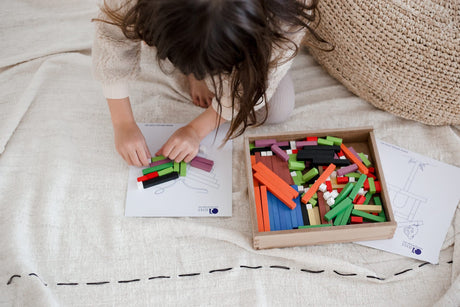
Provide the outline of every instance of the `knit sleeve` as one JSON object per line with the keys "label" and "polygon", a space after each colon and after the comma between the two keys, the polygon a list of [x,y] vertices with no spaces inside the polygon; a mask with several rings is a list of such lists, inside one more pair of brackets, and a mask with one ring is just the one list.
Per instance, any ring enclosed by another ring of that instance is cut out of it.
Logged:
{"label": "knit sleeve", "polygon": [[[94,21],[95,27],[95,33],[92,51],[92,63],[93,75],[102,85],[105,98],[124,98],[129,96],[128,86],[128,82],[136,77],[140,70],[140,61],[141,41],[134,41],[126,38],[119,27],[102,21]],[[111,0],[106,2],[110,8],[120,8],[120,12],[126,12],[133,3],[130,1]],[[100,19],[109,21],[109,17],[101,11],[98,17]]]}

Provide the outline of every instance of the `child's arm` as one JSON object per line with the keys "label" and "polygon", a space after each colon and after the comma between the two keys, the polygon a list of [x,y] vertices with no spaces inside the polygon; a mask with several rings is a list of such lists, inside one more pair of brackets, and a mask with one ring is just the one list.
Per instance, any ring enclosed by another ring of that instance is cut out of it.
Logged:
{"label": "child's arm", "polygon": [[118,99],[112,99],[108,98],[107,102],[110,110],[114,133],[115,141],[115,146],[118,152],[127,163],[131,165],[142,166],[148,166],[151,155],[147,146],[145,139],[135,121],[130,104],[129,97]]}
{"label": "child's arm", "polygon": [[182,161],[189,162],[195,157],[198,152],[200,143],[207,135],[223,123],[226,119],[221,118],[211,105],[202,113],[187,125],[177,130],[168,140],[156,154],[158,155],[162,155],[178,162]]}

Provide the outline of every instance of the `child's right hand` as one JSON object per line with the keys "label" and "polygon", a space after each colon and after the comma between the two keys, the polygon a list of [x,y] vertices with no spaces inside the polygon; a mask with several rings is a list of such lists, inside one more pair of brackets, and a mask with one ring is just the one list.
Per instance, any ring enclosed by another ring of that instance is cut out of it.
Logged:
{"label": "child's right hand", "polygon": [[118,124],[114,125],[115,146],[118,152],[126,162],[130,165],[138,166],[139,167],[144,166],[148,166],[150,162],[151,155],[146,143],[145,139],[139,128],[135,122],[128,123]]}

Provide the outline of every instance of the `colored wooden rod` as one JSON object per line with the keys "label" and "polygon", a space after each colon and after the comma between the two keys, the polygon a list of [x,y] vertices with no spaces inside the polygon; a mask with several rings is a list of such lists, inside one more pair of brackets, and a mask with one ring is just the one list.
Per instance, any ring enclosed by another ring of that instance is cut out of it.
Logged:
{"label": "colored wooden rod", "polygon": [[383,222],[385,221],[385,217],[379,216],[375,216],[375,215],[360,211],[360,210],[353,209],[352,211],[352,215],[363,217],[365,219],[371,220],[377,222]]}
{"label": "colored wooden rod", "polygon": [[185,177],[186,175],[186,163],[183,161],[181,161],[180,164],[180,169],[179,173],[181,177]]}
{"label": "colored wooden rod", "polygon": [[179,173],[180,171],[180,163],[174,162],[173,163],[173,168],[174,172],[175,172]]}
{"label": "colored wooden rod", "polygon": [[336,216],[336,217],[334,221],[334,226],[345,225],[347,224],[350,217],[350,215],[353,209],[353,206],[348,206],[346,209]]}
{"label": "colored wooden rod", "polygon": [[168,167],[170,168],[163,169],[159,171],[158,170],[158,175],[161,176],[163,176],[173,172],[174,170],[174,168],[172,167]]}
{"label": "colored wooden rod", "polygon": [[374,179],[370,177],[368,179],[369,188],[369,192],[372,194],[375,194],[376,193],[376,189],[374,181]]}
{"label": "colored wooden rod", "polygon": [[316,218],[313,208],[309,207],[307,207],[307,211],[310,223],[310,225],[316,225],[321,224],[320,221],[317,221]]}
{"label": "colored wooden rod", "polygon": [[270,178],[264,177],[264,175],[258,172],[254,173],[254,178],[255,178],[261,183],[266,186],[268,190],[287,206],[291,209],[295,209],[296,203],[279,188]]}
{"label": "colored wooden rod", "polygon": [[315,215],[315,220],[317,224],[322,224],[321,221],[319,210],[320,209],[316,206],[311,209],[313,209],[314,217]]}
{"label": "colored wooden rod", "polygon": [[339,203],[331,210],[325,214],[324,218],[329,221],[345,210],[350,206],[353,206],[352,201],[350,198],[346,198],[346,199]]}
{"label": "colored wooden rod", "polygon": [[346,157],[346,158],[350,160],[358,166],[358,170],[363,174],[367,175],[369,171],[368,171],[367,167],[353,154],[343,143],[339,146]]}
{"label": "colored wooden rod", "polygon": [[257,139],[259,140],[255,140],[255,146],[258,147],[264,147],[271,146],[271,145],[276,143],[277,142],[276,139]]}
{"label": "colored wooden rod", "polygon": [[262,209],[261,197],[260,188],[257,186],[254,187],[254,191],[256,210],[257,220],[258,226],[258,230],[259,232],[263,232],[264,230],[264,222],[263,218]]}
{"label": "colored wooden rod", "polygon": [[338,204],[343,200],[347,198],[350,192],[352,191],[354,184],[349,182],[343,189],[335,199],[335,203],[331,208],[335,207]]}
{"label": "colored wooden rod", "polygon": [[349,173],[354,172],[357,170],[358,170],[358,168],[357,164],[351,164],[351,165],[343,167],[337,170],[337,176],[343,176]]}
{"label": "colored wooden rod", "polygon": [[370,213],[380,213],[382,210],[382,206],[380,205],[354,205],[354,209]]}
{"label": "colored wooden rod", "polygon": [[167,163],[163,163],[163,164],[152,167],[145,169],[142,170],[143,174],[143,175],[147,175],[146,174],[158,171],[171,167],[173,167],[173,162],[169,162]]}
{"label": "colored wooden rod", "polygon": [[353,187],[353,188],[348,196],[351,200],[354,200],[357,195],[359,191],[363,186],[365,179],[366,181],[367,176],[363,174],[362,174],[356,183]]}
{"label": "colored wooden rod", "polygon": [[319,174],[319,172],[317,168],[312,168],[306,173],[302,176],[302,180],[305,182],[307,182],[309,181]]}
{"label": "colored wooden rod", "polygon": [[296,147],[299,148],[301,148],[305,146],[314,146],[318,145],[317,142],[318,141],[297,141],[296,143]]}
{"label": "colored wooden rod", "polygon": [[168,158],[164,158],[164,159],[154,161],[149,164],[150,167],[152,167],[163,164],[171,162],[172,160]]}
{"label": "colored wooden rod", "polygon": [[162,176],[158,177],[141,182],[138,182],[138,186],[141,190],[142,188],[146,189],[153,186],[158,185],[162,183],[176,179],[179,177],[178,173],[173,172]]}
{"label": "colored wooden rod", "polygon": [[343,140],[340,138],[329,136],[327,136],[326,139],[333,142],[333,144],[339,146],[341,145]]}
{"label": "colored wooden rod", "polygon": [[358,155],[361,159],[363,163],[366,167],[370,167],[372,165],[368,158],[362,153],[358,153]]}
{"label": "colored wooden rod", "polygon": [[320,227],[328,227],[332,225],[330,224],[319,224],[317,225],[309,225],[299,226],[298,229],[306,229]]}
{"label": "colored wooden rod", "polygon": [[264,231],[269,231],[271,230],[270,225],[270,219],[268,205],[267,194],[267,190],[266,186],[262,185],[261,187],[260,185],[260,194],[261,198],[262,212],[264,224]]}
{"label": "colored wooden rod", "polygon": [[289,157],[287,153],[281,149],[278,145],[274,144],[271,147],[271,149],[280,159],[284,161],[288,161],[289,159]]}
{"label": "colored wooden rod", "polygon": [[310,199],[317,191],[320,185],[325,182],[328,177],[332,174],[336,167],[334,164],[330,164],[327,168],[313,184],[301,199],[303,203],[307,203]]}
{"label": "colored wooden rod", "polygon": [[256,163],[256,159],[255,155],[252,155],[250,156],[251,160],[251,165],[254,165]]}
{"label": "colored wooden rod", "polygon": [[198,160],[193,160],[190,162],[190,166],[206,171],[206,172],[210,172],[212,169],[213,165],[209,165],[211,164],[204,163]]}
{"label": "colored wooden rod", "polygon": [[267,166],[260,162],[259,162],[252,166],[254,171],[258,172],[262,174],[266,177],[272,180],[273,180],[273,184],[277,185],[281,191],[292,199],[297,197],[299,193],[294,189],[275,173],[267,167]]}
{"label": "colored wooden rod", "polygon": [[323,196],[323,192],[319,191],[318,192],[318,205],[320,216],[321,224],[329,224],[328,221],[325,220],[324,215],[329,211],[329,207],[326,203]]}
{"label": "colored wooden rod", "polygon": [[155,178],[159,176],[158,172],[151,172],[153,173],[148,173],[148,174],[137,178],[137,182],[140,182]]}
{"label": "colored wooden rod", "polygon": [[167,158],[162,155],[158,155],[160,156],[156,156],[151,158],[151,162],[159,161]]}
{"label": "colored wooden rod", "polygon": [[212,165],[210,166],[214,165],[214,161],[212,160],[207,159],[199,156],[197,156],[193,158],[192,161],[197,161],[207,164]]}

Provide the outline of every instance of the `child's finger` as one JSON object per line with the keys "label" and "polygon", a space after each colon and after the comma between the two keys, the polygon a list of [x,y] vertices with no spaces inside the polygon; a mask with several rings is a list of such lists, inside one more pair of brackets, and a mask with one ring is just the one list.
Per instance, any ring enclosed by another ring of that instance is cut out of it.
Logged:
{"label": "child's finger", "polygon": [[144,166],[148,166],[150,161],[149,160],[151,156],[148,148],[144,143],[143,146],[138,152],[138,154],[141,164]]}
{"label": "child's finger", "polygon": [[141,167],[142,165],[142,164],[139,159],[138,154],[136,150],[133,150],[129,152],[129,157],[131,161],[131,164],[136,166]]}
{"label": "child's finger", "polygon": [[198,106],[202,105],[201,104],[199,96],[195,96],[194,95],[193,100],[194,105]]}
{"label": "child's finger", "polygon": [[174,160],[174,161],[178,163],[184,160],[189,154],[189,152],[185,150],[183,151],[182,151],[178,154]]}
{"label": "child's finger", "polygon": [[170,153],[171,153],[172,147],[169,143],[168,141],[167,143],[165,143],[162,147],[157,153],[157,155],[163,155],[165,157],[169,157]]}
{"label": "child's finger", "polygon": [[207,107],[211,106],[212,102],[213,96],[209,96],[211,97],[208,97],[207,102]]}
{"label": "child's finger", "polygon": [[167,157],[172,160],[177,160],[177,159],[181,153],[182,151],[181,147],[177,146],[175,146],[171,151],[169,155]]}
{"label": "child's finger", "polygon": [[163,147],[161,147],[155,154],[155,156],[157,156],[162,155]]}
{"label": "child's finger", "polygon": [[188,155],[184,157],[183,161],[186,163],[189,163],[196,155],[196,153],[189,153]]}

